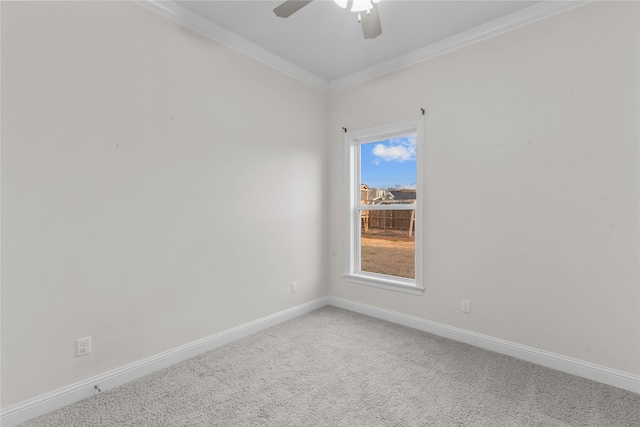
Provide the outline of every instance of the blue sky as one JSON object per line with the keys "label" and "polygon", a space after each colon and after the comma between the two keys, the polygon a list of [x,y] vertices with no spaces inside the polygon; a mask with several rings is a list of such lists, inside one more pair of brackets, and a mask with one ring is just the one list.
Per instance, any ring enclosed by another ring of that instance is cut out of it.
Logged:
{"label": "blue sky", "polygon": [[415,188],[416,182],[416,134],[403,137],[369,143],[361,144],[361,183],[373,188],[406,187]]}

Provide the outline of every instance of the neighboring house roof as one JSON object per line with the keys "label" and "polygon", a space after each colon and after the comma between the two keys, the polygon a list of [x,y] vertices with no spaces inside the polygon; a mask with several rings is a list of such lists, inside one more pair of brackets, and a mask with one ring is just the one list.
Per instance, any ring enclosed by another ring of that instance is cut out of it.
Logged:
{"label": "neighboring house roof", "polygon": [[392,193],[394,197],[394,200],[415,200],[416,198],[416,190],[414,189],[403,189],[399,190],[391,190],[390,193]]}

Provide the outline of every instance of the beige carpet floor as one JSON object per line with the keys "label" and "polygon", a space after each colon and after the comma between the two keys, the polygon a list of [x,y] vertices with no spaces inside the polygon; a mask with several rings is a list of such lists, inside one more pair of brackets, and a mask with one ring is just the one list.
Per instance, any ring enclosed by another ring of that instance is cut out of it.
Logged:
{"label": "beige carpet floor", "polygon": [[23,426],[283,426],[593,426],[605,427],[640,426],[640,395],[556,371],[530,363],[334,307],[325,307],[65,408],[27,422]]}

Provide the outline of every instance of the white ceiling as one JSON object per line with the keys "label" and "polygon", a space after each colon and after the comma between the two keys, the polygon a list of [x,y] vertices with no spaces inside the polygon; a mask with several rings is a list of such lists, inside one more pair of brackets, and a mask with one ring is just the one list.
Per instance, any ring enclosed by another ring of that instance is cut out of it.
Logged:
{"label": "white ceiling", "polygon": [[272,10],[283,1],[260,0],[170,1],[141,0],[142,4],[209,36],[325,90],[337,89],[516,27],[584,3],[579,1],[535,1],[513,0],[509,1],[405,0],[382,0],[378,5],[383,30],[383,34],[374,39],[365,40],[356,13],[340,8],[331,0],[315,0],[288,18],[277,18]]}

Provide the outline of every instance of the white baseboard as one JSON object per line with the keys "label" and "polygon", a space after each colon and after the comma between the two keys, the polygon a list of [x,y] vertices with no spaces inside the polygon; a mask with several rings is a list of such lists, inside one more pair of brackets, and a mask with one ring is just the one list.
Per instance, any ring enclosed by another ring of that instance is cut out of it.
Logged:
{"label": "white baseboard", "polygon": [[620,371],[530,347],[419,318],[337,297],[327,296],[282,311],[148,358],[51,392],[7,408],[0,415],[0,426],[10,427],[97,394],[96,385],[103,391],[111,389],[156,371],[196,356],[200,354],[322,307],[326,305],[330,305],[402,325],[521,359],[564,372],[634,392],[640,393],[640,376]]}
{"label": "white baseboard", "polygon": [[176,348],[85,380],[6,408],[2,412],[0,416],[0,426],[10,427],[92,396],[98,392],[95,388],[96,384],[103,391],[109,390],[153,372],[175,364],[236,340],[322,307],[328,304],[328,297],[324,297],[293,307],[222,332]]}
{"label": "white baseboard", "polygon": [[595,364],[507,341],[419,318],[337,297],[329,296],[329,304],[333,306],[385,320],[454,340],[534,363],[567,373],[637,393],[640,393],[640,375],[636,375]]}

